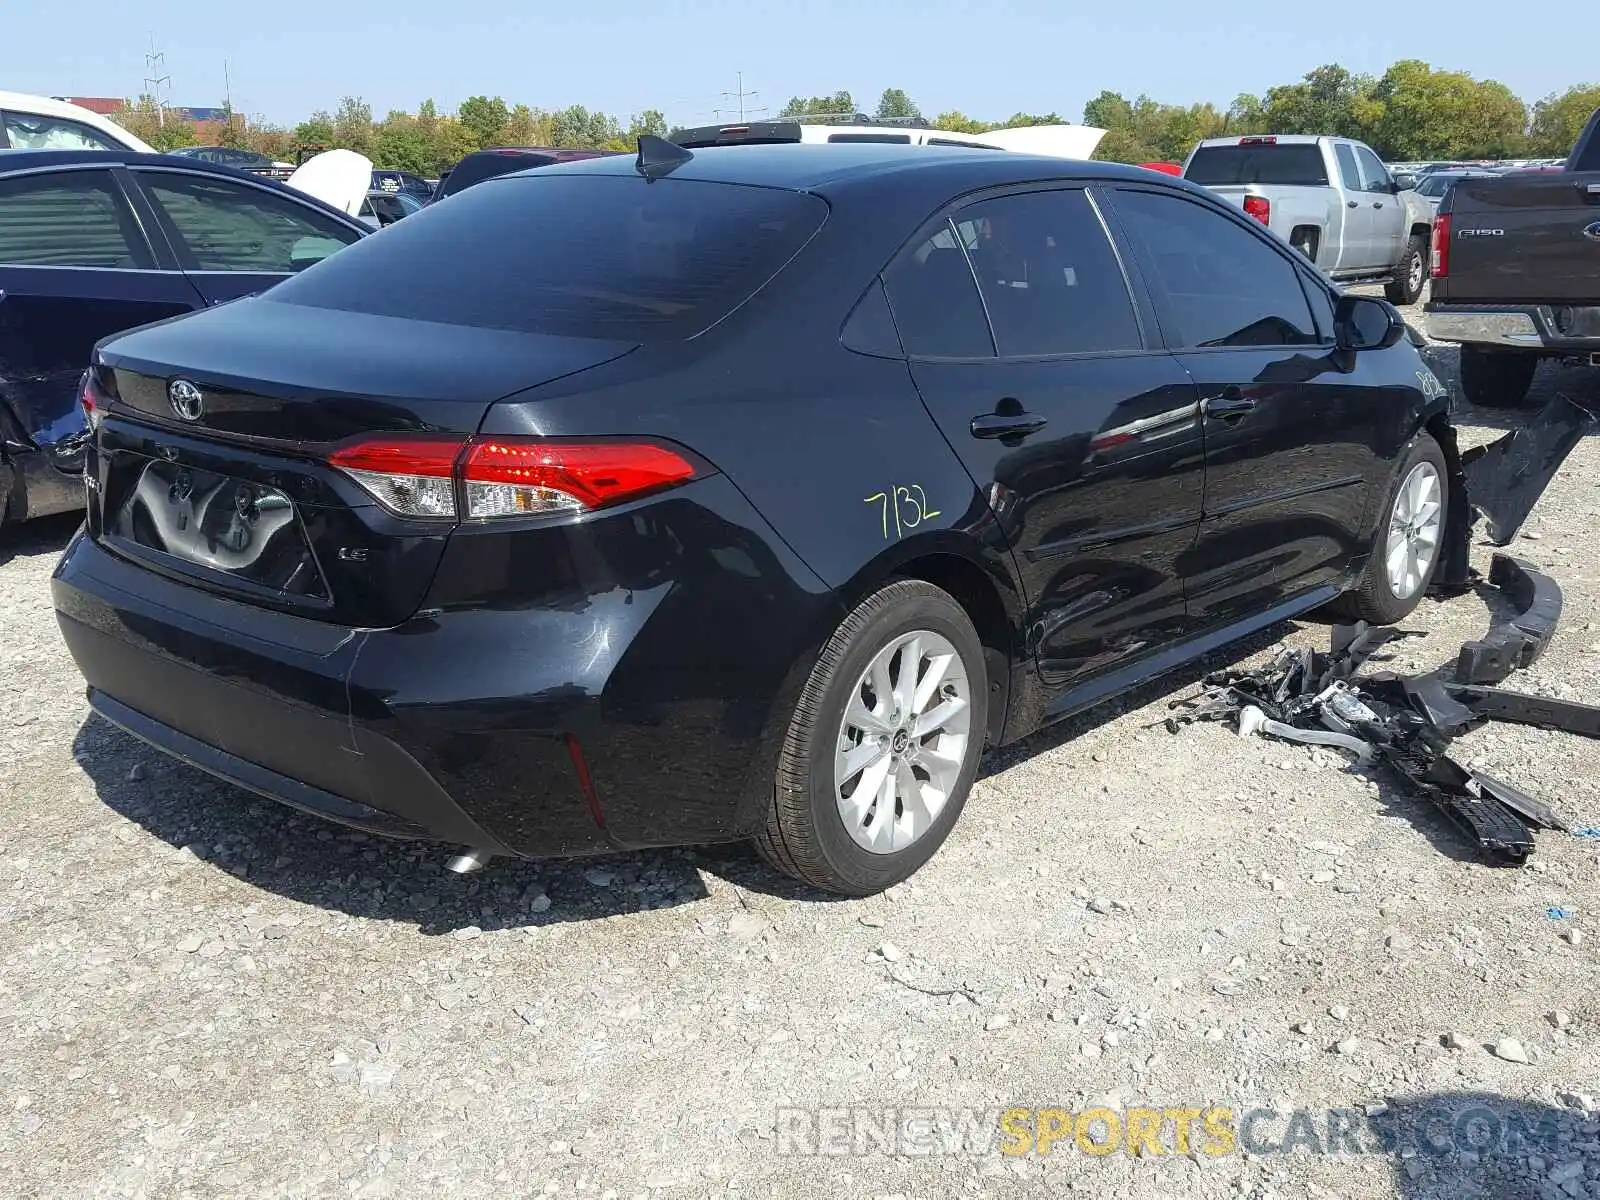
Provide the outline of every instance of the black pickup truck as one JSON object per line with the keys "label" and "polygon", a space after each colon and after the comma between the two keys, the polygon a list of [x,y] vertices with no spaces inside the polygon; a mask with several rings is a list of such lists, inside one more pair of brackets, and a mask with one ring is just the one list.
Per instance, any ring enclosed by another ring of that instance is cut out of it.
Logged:
{"label": "black pickup truck", "polygon": [[1592,115],[1561,170],[1515,172],[1492,178],[1462,178],[1443,197],[1433,230],[1432,294],[1426,308],[1428,332],[1438,340],[1461,343],[1461,386],[1468,401],[1484,407],[1511,407],[1523,404],[1539,359],[1555,357],[1600,365],[1600,109]]}

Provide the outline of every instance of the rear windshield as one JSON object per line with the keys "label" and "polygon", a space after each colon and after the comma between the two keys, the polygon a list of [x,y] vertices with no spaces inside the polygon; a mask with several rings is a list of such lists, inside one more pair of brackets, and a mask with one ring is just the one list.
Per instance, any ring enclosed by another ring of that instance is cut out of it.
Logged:
{"label": "rear windshield", "polygon": [[488,328],[642,342],[680,340],[701,332],[725,316],[772,277],[821,228],[828,205],[815,196],[777,189],[685,180],[570,174],[555,168],[523,176],[492,180],[425,209],[271,289],[269,299],[309,306]]}
{"label": "rear windshield", "polygon": [[1329,183],[1321,149],[1315,144],[1260,144],[1244,146],[1210,146],[1197,149],[1184,173],[1185,179],[1203,186],[1222,186],[1238,184],[1325,186]]}

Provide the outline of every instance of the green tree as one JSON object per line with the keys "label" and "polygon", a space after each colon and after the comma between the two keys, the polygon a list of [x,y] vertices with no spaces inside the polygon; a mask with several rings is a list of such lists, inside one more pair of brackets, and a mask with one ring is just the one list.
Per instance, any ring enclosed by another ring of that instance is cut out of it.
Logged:
{"label": "green tree", "polygon": [[840,91],[828,96],[815,96],[808,98],[797,96],[791,98],[780,111],[778,115],[785,118],[800,117],[810,115],[853,115],[857,110],[855,103],[849,91]]}
{"label": "green tree", "polygon": [[992,128],[987,123],[973,119],[961,112],[952,110],[940,114],[932,119],[931,124],[935,129],[970,134],[980,134]]}
{"label": "green tree", "polygon": [[1571,150],[1591,114],[1600,107],[1600,83],[1573,86],[1560,95],[1552,93],[1533,106],[1529,149],[1532,154],[1541,157],[1563,157]]}
{"label": "green tree", "polygon": [[194,145],[198,141],[193,124],[179,119],[170,110],[164,114],[158,109],[156,101],[151,96],[141,96],[135,101],[127,105],[111,118],[123,128],[159,151],[164,151]]}
{"label": "green tree", "polygon": [[1312,69],[1300,83],[1276,86],[1268,90],[1262,105],[1261,120],[1269,131],[1280,133],[1323,134],[1365,139],[1369,126],[1381,113],[1374,108],[1372,97],[1374,82],[1369,76],[1355,75],[1336,63]]}
{"label": "green tree", "polygon": [[462,102],[457,111],[457,118],[461,125],[471,136],[479,148],[500,145],[510,116],[510,111],[505,101],[500,97],[473,96]]}
{"label": "green tree", "polygon": [[372,107],[360,98],[345,96],[332,117],[333,141],[336,146],[369,156],[374,135]]}
{"label": "green tree", "polygon": [[324,111],[316,111],[308,120],[297,125],[292,133],[296,152],[316,153],[334,147],[336,143],[335,127],[332,116]]}
{"label": "green tree", "polygon": [[1406,60],[1392,65],[1374,88],[1373,97],[1379,107],[1377,117],[1368,130],[1369,141],[1380,154],[1392,159],[1505,157],[1522,152],[1526,145],[1527,107],[1503,85],[1493,81],[1479,81],[1461,72],[1436,72],[1422,61]]}
{"label": "green tree", "polygon": [[433,142],[416,117],[402,111],[392,111],[376,128],[370,155],[376,167],[406,171],[420,175],[430,175],[441,166],[436,157]]}
{"label": "green tree", "polygon": [[553,136],[553,126],[550,114],[540,109],[535,109],[523,104],[519,104],[511,109],[502,135],[505,144],[511,146],[539,146],[552,144]]}
{"label": "green tree", "polygon": [[1060,124],[1067,123],[1060,115],[1053,112],[1041,115],[1017,112],[1006,120],[995,125],[990,128],[1012,128]]}
{"label": "green tree", "polygon": [[875,114],[878,120],[920,119],[922,115],[920,109],[904,90],[897,88],[888,88],[882,94],[878,102]]}
{"label": "green tree", "polygon": [[1119,93],[1105,90],[1085,105],[1083,116],[1083,124],[1111,131],[1132,129],[1133,105]]}
{"label": "green tree", "polygon": [[663,113],[659,110],[649,109],[632,116],[627,130],[624,136],[630,146],[636,145],[638,138],[646,134],[665,138],[669,131],[669,125]]}

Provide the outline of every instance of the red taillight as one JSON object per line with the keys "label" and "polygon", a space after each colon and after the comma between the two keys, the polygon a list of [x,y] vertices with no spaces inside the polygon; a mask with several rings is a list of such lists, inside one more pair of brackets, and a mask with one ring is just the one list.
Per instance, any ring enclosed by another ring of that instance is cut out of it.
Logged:
{"label": "red taillight", "polygon": [[112,397],[101,387],[96,378],[95,370],[91,369],[85,372],[80,382],[79,401],[83,410],[86,424],[91,432],[98,430],[104,418],[106,409]]}
{"label": "red taillight", "polygon": [[1436,216],[1432,231],[1432,253],[1431,276],[1435,279],[1447,278],[1449,271],[1449,257],[1452,219],[1450,214],[1444,213]]}
{"label": "red taillight", "polygon": [[458,484],[465,501],[464,517],[483,518],[587,511],[640,497],[694,478],[697,467],[676,452],[656,443],[623,440],[587,443],[555,441],[524,437],[454,438],[396,436],[366,439],[340,447],[327,460],[356,480],[388,509],[405,516],[456,517]]}
{"label": "red taillight", "polygon": [[1246,196],[1243,203],[1243,212],[1265,225],[1270,225],[1271,205],[1267,198],[1260,196]]}

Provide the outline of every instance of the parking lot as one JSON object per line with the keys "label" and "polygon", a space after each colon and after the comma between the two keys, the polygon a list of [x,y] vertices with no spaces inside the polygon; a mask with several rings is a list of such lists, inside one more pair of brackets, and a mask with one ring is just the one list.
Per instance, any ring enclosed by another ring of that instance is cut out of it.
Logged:
{"label": "parking lot", "polygon": [[[466,879],[443,874],[444,850],[349,833],[214,782],[91,717],[51,612],[48,578],[74,520],[7,531],[0,547],[0,818],[8,832],[0,862],[0,1168],[12,1196],[890,1196],[1600,1196],[1600,1008],[1594,993],[1600,841],[1547,831],[1525,869],[1489,868],[1431,807],[1332,752],[1241,738],[1219,724],[1168,734],[1157,722],[1199,674],[1186,671],[992,757],[948,845],[908,883],[865,901],[840,901],[798,889],[738,846],[550,863],[500,861]],[[866,1152],[813,1157],[782,1130],[780,1110],[1047,1107],[1416,1110],[1465,1096],[1566,1116],[1559,1148],[1491,1155],[1283,1152],[1285,1120],[1261,1126],[1281,1152],[1094,1154],[1062,1140],[1050,1154]],[[1567,608],[1551,651],[1508,685],[1589,702],[1600,700],[1600,572],[1592,548],[1600,502],[1600,445],[1590,438],[1568,460],[1514,548],[1562,582]],[[1600,743],[1525,728],[1492,726],[1461,741],[1462,757],[1555,803],[1576,830],[1600,826]],[[1406,625],[1429,633],[1398,648],[1401,669],[1433,667],[1487,627],[1483,601],[1427,602]],[[1600,370],[1544,365],[1535,390],[1600,400]],[[1268,655],[1284,641],[1321,644],[1326,627],[1294,624],[1208,664]],[[1521,415],[1461,415],[1464,443],[1492,438]],[[1429,360],[1448,383],[1455,352],[1434,347]]]}

